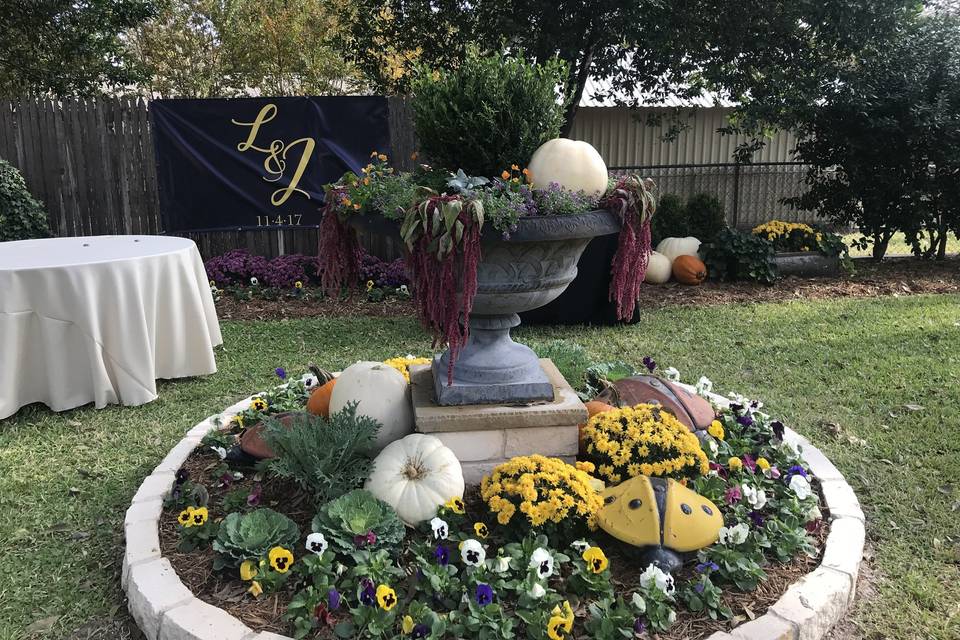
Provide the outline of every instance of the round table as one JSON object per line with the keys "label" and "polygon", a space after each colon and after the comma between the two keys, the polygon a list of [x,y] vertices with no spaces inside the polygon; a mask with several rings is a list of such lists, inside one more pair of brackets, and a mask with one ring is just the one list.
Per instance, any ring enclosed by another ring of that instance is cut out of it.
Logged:
{"label": "round table", "polygon": [[223,342],[202,260],[193,241],[176,237],[127,235],[43,239],[0,243],[0,420],[11,415],[28,403],[41,402],[57,412],[93,402],[98,409],[117,402],[131,407],[157,399],[156,380],[209,374],[216,371],[213,347]]}

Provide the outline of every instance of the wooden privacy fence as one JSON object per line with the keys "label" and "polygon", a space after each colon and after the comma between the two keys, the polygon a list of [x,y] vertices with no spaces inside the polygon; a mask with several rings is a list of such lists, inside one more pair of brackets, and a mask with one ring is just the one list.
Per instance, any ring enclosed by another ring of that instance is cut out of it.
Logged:
{"label": "wooden privacy fence", "polygon": [[[38,99],[0,100],[0,156],[21,171],[32,194],[45,204],[52,232],[58,236],[74,236],[124,234],[157,234],[165,232],[158,197],[156,162],[150,125],[147,100],[140,98]],[[253,229],[181,234],[196,241],[205,259],[239,247],[269,257],[289,253],[315,254],[318,244],[317,230],[313,228],[262,230]],[[394,157],[406,165],[415,148],[408,106],[402,99],[390,98],[390,131]],[[362,240],[369,251],[386,258],[399,256],[399,249],[386,239],[370,237]]]}

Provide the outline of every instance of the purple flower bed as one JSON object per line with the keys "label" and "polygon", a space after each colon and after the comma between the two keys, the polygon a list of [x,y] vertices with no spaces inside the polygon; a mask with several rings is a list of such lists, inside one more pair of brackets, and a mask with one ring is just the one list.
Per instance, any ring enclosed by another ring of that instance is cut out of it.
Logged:
{"label": "purple flower bed", "polygon": [[[212,258],[205,263],[207,277],[221,287],[237,284],[244,285],[249,284],[251,278],[256,278],[261,286],[281,288],[293,288],[297,281],[307,284],[319,282],[317,257],[298,254],[284,255],[269,260],[261,256],[252,255],[243,249],[237,249]],[[390,287],[394,288],[410,283],[405,272],[404,261],[400,259],[390,262],[385,261],[364,252],[361,261],[361,284],[371,280],[379,287]]]}

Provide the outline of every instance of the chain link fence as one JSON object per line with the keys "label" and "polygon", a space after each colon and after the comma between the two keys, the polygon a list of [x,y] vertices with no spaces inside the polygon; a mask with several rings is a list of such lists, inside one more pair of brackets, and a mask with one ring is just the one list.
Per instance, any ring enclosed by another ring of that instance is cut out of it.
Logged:
{"label": "chain link fence", "polygon": [[799,211],[783,204],[781,199],[801,195],[805,190],[804,179],[808,165],[792,162],[771,162],[747,164],[732,163],[714,164],[657,165],[630,167],[610,167],[610,173],[617,175],[632,173],[651,178],[658,184],[661,194],[674,194],[686,199],[698,193],[706,193],[716,197],[724,204],[728,225],[741,228],[750,228],[772,219],[810,223],[822,222],[813,211]]}

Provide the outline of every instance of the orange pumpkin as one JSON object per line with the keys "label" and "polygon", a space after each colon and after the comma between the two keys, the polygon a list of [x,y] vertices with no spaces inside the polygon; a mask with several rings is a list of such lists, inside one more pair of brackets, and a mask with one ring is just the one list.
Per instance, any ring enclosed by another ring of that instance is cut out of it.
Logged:
{"label": "orange pumpkin", "polygon": [[307,404],[307,411],[312,414],[326,418],[329,418],[331,396],[337,380],[334,378],[321,385],[312,392]]}
{"label": "orange pumpkin", "polygon": [[[598,414],[615,409],[615,407],[609,404],[599,401],[593,400],[586,403],[585,405],[588,411],[588,420]],[[585,449],[583,437],[583,430],[586,426],[586,422],[578,425],[579,435],[579,450],[580,454],[585,454]]]}
{"label": "orange pumpkin", "polygon": [[672,270],[675,279],[681,283],[691,285],[699,285],[707,278],[707,270],[705,264],[695,256],[689,255],[680,255],[673,261]]}

